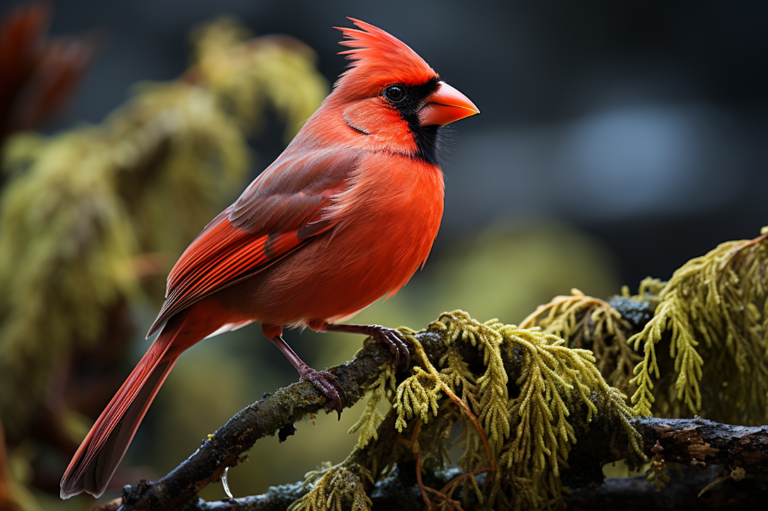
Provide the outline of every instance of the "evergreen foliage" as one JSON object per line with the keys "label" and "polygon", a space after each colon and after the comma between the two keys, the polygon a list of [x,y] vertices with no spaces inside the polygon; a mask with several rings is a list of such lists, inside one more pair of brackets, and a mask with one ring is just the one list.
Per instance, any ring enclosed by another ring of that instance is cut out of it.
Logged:
{"label": "evergreen foliage", "polygon": [[[632,381],[638,388],[632,398],[636,413],[650,416],[654,402],[656,413],[670,418],[698,414],[717,421],[746,425],[758,425],[768,422],[768,303],[768,228],[763,227],[761,235],[754,239],[723,243],[704,256],[692,259],[675,272],[658,292],[658,303],[652,320],[628,341],[636,351],[643,350],[644,358],[635,369],[636,376]],[[656,346],[661,341],[669,341],[669,354],[674,363],[673,367],[662,372]],[[660,379],[660,384],[654,393],[653,378]]]}
{"label": "evergreen foliage", "polygon": [[569,347],[591,350],[595,356],[598,369],[609,384],[628,394],[633,390],[630,384],[634,368],[641,359],[627,344],[627,339],[633,332],[633,326],[610,302],[584,295],[579,289],[573,289],[570,296],[558,296],[547,304],[540,306],[520,324],[520,328],[541,327],[543,332],[561,337],[566,340]]}
{"label": "evergreen foliage", "polygon": [[[293,510],[335,509],[331,505],[354,497],[353,509],[368,510],[367,500],[356,496],[367,480],[378,480],[390,473],[399,463],[415,461],[418,479],[425,503],[445,505],[452,501],[451,494],[462,480],[466,480],[464,500],[475,499],[486,509],[536,509],[556,507],[563,490],[559,471],[566,466],[569,452],[576,440],[575,429],[585,430],[599,413],[611,427],[606,433],[613,444],[624,445],[634,463],[644,459],[639,435],[630,424],[632,414],[621,393],[607,384],[597,369],[591,351],[564,347],[564,340],[536,329],[523,329],[493,321],[478,323],[462,310],[444,314],[424,331],[438,336],[448,349],[436,367],[430,363],[412,330],[404,328],[399,329],[410,345],[415,363],[407,376],[394,388],[392,368],[383,368],[381,375],[370,385],[371,395],[365,413],[353,430],[360,432],[360,440],[351,455],[341,464],[307,475],[315,484],[308,494],[294,504]],[[450,461],[451,431],[461,424],[460,442],[464,452],[458,463],[464,474],[440,491],[428,487],[421,479],[421,467],[444,468]],[[509,374],[503,360],[503,352],[519,361],[519,372]],[[385,397],[393,406],[384,419],[375,412]],[[466,360],[462,349],[467,344],[477,351],[477,360]],[[475,482],[475,475],[487,473],[482,485]]]}
{"label": "evergreen foliage", "polygon": [[[761,235],[754,239],[723,243],[705,255],[692,259],[675,272],[668,282],[648,277],[641,282],[638,295],[631,296],[625,287],[621,296],[608,302],[587,296],[574,288],[571,296],[559,296],[539,308],[521,323],[522,327],[540,326],[544,332],[563,337],[571,347],[592,349],[606,382],[631,395],[635,414],[669,417],[685,417],[697,414],[721,422],[746,425],[760,425],[768,421],[768,230],[764,227]],[[656,350],[660,342],[666,351]]]}

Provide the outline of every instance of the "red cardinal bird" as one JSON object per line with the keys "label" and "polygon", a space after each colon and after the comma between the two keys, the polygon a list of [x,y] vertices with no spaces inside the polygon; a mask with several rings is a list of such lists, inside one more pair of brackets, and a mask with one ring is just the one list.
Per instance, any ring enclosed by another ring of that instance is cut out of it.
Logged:
{"label": "red cardinal bird", "polygon": [[85,491],[97,497],[104,492],[147,410],[180,354],[203,338],[260,320],[263,332],[282,351],[298,371],[302,380],[311,381],[328,399],[328,407],[341,411],[341,402],[331,373],[310,369],[282,339],[283,326],[306,326],[317,331],[337,331],[370,335],[408,357],[408,349],[395,331],[376,325],[340,324],[384,295],[393,296],[425,262],[439,228],[443,210],[444,183],[436,158],[442,126],[480,112],[470,100],[440,79],[430,66],[404,43],[372,25],[350,18],[359,29],[340,28],[351,64],[336,82],[334,89],[277,160],[249,185],[236,202],[216,217],[189,246],[169,274],[165,303],[148,335],[161,332],[85,438],[61,480],[61,497],[67,498]]}

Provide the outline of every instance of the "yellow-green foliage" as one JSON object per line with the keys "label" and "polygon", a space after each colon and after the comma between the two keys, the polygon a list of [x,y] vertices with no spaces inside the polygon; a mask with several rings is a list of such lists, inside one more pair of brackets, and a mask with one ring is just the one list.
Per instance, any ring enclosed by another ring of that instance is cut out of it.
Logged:
{"label": "yellow-green foliage", "polygon": [[[768,420],[768,304],[765,297],[768,286],[768,229],[763,228],[763,234],[755,239],[723,243],[706,255],[693,259],[676,271],[670,280],[658,291],[660,300],[653,318],[642,331],[628,340],[636,349],[644,351],[644,359],[636,366],[634,382],[638,388],[632,398],[636,413],[650,416],[652,404],[656,401],[656,412],[666,416],[685,415],[682,403],[691,414],[698,413],[719,421],[744,424],[762,424]],[[660,368],[656,345],[667,338],[674,369]],[[660,390],[654,391],[653,377],[660,380]]]}
{"label": "yellow-green foliage", "polygon": [[95,143],[90,149],[112,159],[112,170],[101,170],[112,175],[131,213],[142,248],[176,255],[221,208],[242,184],[250,163],[246,138],[236,121],[220,108],[218,98],[205,88],[178,81],[159,84],[144,84],[136,89],[140,92],[129,103],[112,114],[101,128],[103,137],[91,137]]}
{"label": "yellow-green foliage", "polygon": [[7,430],[18,432],[43,395],[48,377],[56,362],[65,360],[73,344],[92,343],[103,329],[108,308],[136,291],[136,282],[131,266],[131,256],[136,253],[137,245],[125,205],[119,198],[115,189],[113,176],[103,171],[105,155],[90,152],[92,135],[86,129],[47,141],[25,173],[9,183],[0,202],[0,315],[0,412]]}
{"label": "yellow-green foliage", "polygon": [[439,376],[427,372],[417,366],[413,369],[414,374],[408,378],[398,387],[394,406],[398,416],[395,426],[401,433],[407,426],[407,421],[415,416],[420,418],[425,423],[429,422],[430,417],[438,414],[437,396],[441,386]]}
{"label": "yellow-green foliage", "polygon": [[602,300],[584,295],[579,289],[573,289],[570,296],[557,296],[549,303],[539,307],[520,324],[520,328],[541,327],[544,333],[552,334],[563,338],[569,347],[588,349],[592,351],[596,359],[596,366],[608,383],[625,393],[629,393],[634,368],[642,358],[627,345],[627,337],[633,328],[612,305]]}
{"label": "yellow-green foliage", "polygon": [[[496,331],[503,326],[494,320],[484,324],[474,321],[464,311],[456,311],[450,314],[444,314],[427,328],[437,331],[443,330],[443,341],[448,347],[448,351],[440,360],[443,391],[446,387],[456,394],[460,389],[462,402],[473,409],[488,438],[491,454],[495,458],[500,454],[503,444],[510,434],[511,426],[508,410],[509,397],[507,388],[508,376],[504,368],[501,353],[501,346],[505,339]],[[474,437],[474,430],[464,416],[463,419],[464,430],[470,440],[467,445],[468,449],[460,464],[468,471],[477,469],[488,462],[479,438]],[[484,372],[480,375],[473,374],[459,353],[460,343],[468,343],[481,352],[483,357]],[[426,357],[422,355],[422,363],[434,372]],[[398,409],[398,419],[402,418]],[[409,339],[415,339],[412,334]]]}
{"label": "yellow-green foliage", "polygon": [[576,440],[574,425],[586,427],[599,411],[594,400],[599,399],[602,405],[600,412],[610,417],[609,421],[616,429],[606,432],[610,438],[625,433],[629,440],[629,454],[634,459],[643,459],[641,438],[629,422],[632,418],[631,411],[624,402],[625,396],[607,384],[596,367],[594,355],[588,350],[567,348],[563,339],[539,331],[499,325],[499,333],[516,348],[522,349],[525,360],[522,372],[515,383],[520,389],[519,396],[510,400],[509,407],[515,433],[503,449],[493,492],[498,491],[499,501],[511,509],[536,509],[553,507],[553,499],[557,499],[561,494],[560,468],[567,465],[568,453]]}
{"label": "yellow-green foliage", "polygon": [[350,434],[360,432],[357,447],[361,449],[365,448],[370,441],[378,439],[377,430],[378,426],[384,418],[378,408],[379,403],[396,392],[395,369],[392,365],[385,365],[380,368],[379,377],[372,383],[363,389],[367,392],[370,392],[370,397],[367,403],[365,411],[359,420],[349,430]]}
{"label": "yellow-green foliage", "polygon": [[[234,22],[215,23],[198,31],[196,53],[199,65],[177,81],[139,86],[136,95],[98,126],[84,127],[50,138],[26,134],[8,140],[3,154],[9,179],[0,198],[0,340],[0,414],[8,431],[19,431],[43,397],[52,371],[74,347],[90,346],[103,334],[109,312],[118,304],[137,295],[140,274],[147,272],[142,253],[163,253],[149,273],[164,274],[187,243],[240,190],[250,163],[245,129],[258,124],[270,104],[288,121],[287,135],[291,135],[319,104],[328,87],[314,68],[314,54],[304,46],[287,38],[269,38],[246,41]],[[151,293],[161,298],[161,288]]]}
{"label": "yellow-green foliage", "polygon": [[365,483],[372,483],[373,479],[370,471],[351,460],[352,456],[338,465],[311,472],[306,475],[305,484],[313,483],[313,489],[302,498],[293,503],[287,510],[291,511],[370,511],[372,503],[365,490]]}
{"label": "yellow-green foliage", "polygon": [[[365,413],[355,430],[361,430],[358,446],[348,459],[332,470],[348,469],[352,463],[366,467],[376,479],[388,473],[397,462],[417,457],[422,466],[438,468],[449,462],[448,450],[450,434],[456,424],[461,423],[463,454],[458,464],[465,474],[487,472],[482,489],[470,476],[464,497],[469,498],[470,488],[486,509],[536,509],[556,507],[562,491],[560,472],[576,439],[576,430],[585,431],[598,413],[603,416],[609,440],[613,442],[620,437],[628,439],[628,450],[634,459],[643,459],[640,437],[630,424],[631,411],[624,402],[625,396],[607,384],[595,366],[591,351],[567,348],[562,339],[536,329],[523,329],[493,321],[478,323],[462,310],[444,314],[424,331],[437,336],[447,349],[436,367],[429,361],[413,330],[400,328],[408,343],[415,363],[410,373],[395,390],[391,388],[392,374],[386,369],[370,387],[373,392]],[[394,406],[379,428],[377,437],[370,433],[378,422],[372,412],[386,396]],[[317,503],[321,495],[327,501],[332,490],[321,478],[308,497],[298,502],[308,510],[306,500]],[[520,374],[507,375],[504,356],[514,358]],[[465,358],[468,350],[477,350],[477,359],[471,365]],[[316,504],[315,509],[330,509]],[[510,396],[508,388],[516,389]]]}

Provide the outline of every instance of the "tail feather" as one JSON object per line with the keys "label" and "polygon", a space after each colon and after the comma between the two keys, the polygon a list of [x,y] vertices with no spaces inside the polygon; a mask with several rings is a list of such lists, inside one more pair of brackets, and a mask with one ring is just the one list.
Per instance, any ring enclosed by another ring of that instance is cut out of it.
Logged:
{"label": "tail feather", "polygon": [[74,456],[62,478],[60,496],[65,499],[85,491],[97,497],[103,493],[125,453],[151,403],[177,360],[179,350],[168,353],[183,325],[183,321],[170,321],[99,417]]}

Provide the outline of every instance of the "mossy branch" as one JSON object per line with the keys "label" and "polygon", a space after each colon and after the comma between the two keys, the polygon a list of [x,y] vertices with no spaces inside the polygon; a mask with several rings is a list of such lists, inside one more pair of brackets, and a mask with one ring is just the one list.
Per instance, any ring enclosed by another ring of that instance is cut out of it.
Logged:
{"label": "mossy branch", "polygon": [[[373,391],[373,401],[386,395],[394,407],[371,435],[376,420],[364,415],[360,444],[344,462],[309,476],[315,487],[294,505],[294,509],[326,509],[341,506],[369,510],[368,494],[376,482],[411,464],[433,472],[443,466],[447,455],[442,450],[455,424],[462,423],[465,453],[459,463],[464,475],[437,491],[431,481],[418,482],[424,501],[447,502],[455,498],[517,509],[560,498],[560,471],[567,467],[568,454],[579,437],[596,430],[602,444],[625,456],[642,457],[641,445],[622,395],[604,383],[588,351],[565,348],[561,339],[533,330],[526,330],[492,321],[480,324],[461,311],[445,314],[422,332],[400,329],[415,354],[409,371],[396,374],[399,385],[394,393],[390,385],[392,356],[383,346],[368,342],[352,362],[331,369],[343,391],[343,407],[352,406],[368,389]],[[206,484],[220,479],[227,467],[233,467],[258,439],[321,409],[326,399],[309,383],[296,383],[242,410],[200,447],[197,452],[164,478],[124,488],[123,511],[176,509],[191,501]],[[459,391],[452,367],[466,372],[464,378],[473,388],[455,394],[447,382]],[[525,480],[541,481],[526,491],[514,491]],[[482,485],[474,478],[485,473]],[[463,496],[452,496],[462,486]]]}
{"label": "mossy branch", "polygon": [[[606,302],[574,290],[571,296],[558,297],[529,316],[520,328],[493,320],[481,324],[462,311],[444,314],[421,332],[400,328],[414,355],[408,372],[396,372],[387,353],[370,344],[351,363],[334,368],[346,393],[343,405],[348,406],[369,390],[371,395],[364,415],[352,430],[360,432],[358,445],[343,463],[309,474],[305,484],[313,487],[289,507],[294,511],[315,511],[346,508],[368,511],[378,485],[405,471],[410,471],[426,508],[552,509],[563,503],[563,487],[578,488],[602,482],[602,464],[627,457],[632,465],[654,454],[653,482],[659,487],[668,479],[663,470],[668,460],[704,469],[711,464],[724,464],[757,473],[768,471],[767,431],[721,425],[701,420],[634,419],[622,393],[605,382],[600,367],[619,385],[639,384],[635,413],[648,413],[653,399],[651,377],[674,374],[676,381],[664,385],[692,410],[702,408],[701,380],[704,370],[726,371],[760,365],[756,348],[763,340],[768,232],[753,240],[725,244],[685,265],[667,283],[647,278],[636,296],[623,295]],[[146,482],[125,491],[123,509],[173,509],[191,500],[204,485],[221,477],[257,439],[318,410],[325,400],[310,385],[295,389],[312,397],[297,402],[290,388],[279,391],[279,405],[262,400],[235,417],[185,463],[157,483]],[[438,486],[433,475],[445,470],[450,460],[448,439],[459,424],[464,453],[458,463],[461,474]],[[739,406],[752,417],[754,404],[766,399],[760,389]],[[243,415],[262,407],[269,412],[255,425],[248,425]],[[654,346],[663,339],[669,340],[670,357],[659,359]],[[705,366],[701,351],[714,350],[714,363]],[[384,417],[376,407],[388,400],[393,409]],[[763,381],[763,365],[751,373]],[[635,363],[635,378],[629,382],[628,369]],[[368,350],[379,349],[379,357],[372,361]],[[199,473],[198,457],[210,469]],[[368,359],[367,371],[353,369]]]}
{"label": "mossy branch", "polygon": [[723,424],[699,418],[689,419],[666,419],[646,417],[640,417],[633,423],[642,436],[646,452],[650,452],[657,441],[662,446],[664,459],[668,462],[676,462],[702,470],[712,465],[724,465],[732,467],[742,467],[749,473],[759,473],[768,474],[768,426],[751,427]]}
{"label": "mossy branch", "polygon": [[[243,409],[218,430],[191,456],[166,476],[155,482],[143,481],[136,485],[124,489],[123,511],[138,510],[166,510],[177,509],[194,498],[199,491],[210,483],[219,480],[227,467],[234,467],[258,439],[275,434],[284,426],[298,421],[309,414],[316,413],[323,409],[326,398],[311,383],[301,382],[283,388]],[[363,397],[365,387],[378,379],[381,367],[393,365],[393,357],[387,348],[375,343],[368,343],[351,362],[330,369],[342,390],[342,406],[347,409]],[[428,351],[435,364],[446,349],[437,337],[428,333],[419,338],[423,345],[429,346]]]}
{"label": "mossy branch", "polygon": [[[492,320],[481,324],[460,310],[444,314],[421,332],[399,328],[414,355],[407,372],[396,372],[389,354],[370,344],[350,363],[333,369],[346,393],[343,405],[348,406],[367,392],[371,394],[365,414],[352,430],[361,432],[357,446],[344,462],[309,474],[305,484],[313,487],[289,507],[294,511],[315,511],[346,508],[369,511],[378,486],[407,471],[416,487],[426,508],[554,509],[564,500],[564,487],[575,489],[601,483],[603,463],[627,458],[632,466],[654,454],[653,482],[660,488],[668,478],[664,472],[666,460],[703,468],[715,463],[738,467],[737,476],[768,471],[768,431],[690,420],[635,419],[622,394],[603,379],[597,354],[623,367],[618,379],[626,385],[629,362],[638,359],[635,383],[643,379],[649,391],[640,390],[640,398],[652,402],[650,375],[665,376],[665,388],[690,407],[701,407],[700,381],[704,370],[721,370],[716,379],[759,362],[746,357],[763,339],[767,232],[756,239],[727,244],[683,266],[668,283],[646,278],[635,297],[626,292],[606,303],[574,290],[571,296],[558,297],[525,320],[522,328]],[[257,439],[320,409],[325,399],[307,384],[293,392],[308,393],[300,402],[290,388],[279,391],[279,404],[262,400],[233,419],[183,465],[157,483],[144,482],[125,490],[124,509],[173,509],[191,500],[204,485],[221,477]],[[461,474],[438,486],[434,475],[443,472],[450,461],[448,450],[454,426],[461,426],[462,457],[457,461]],[[749,392],[739,406],[750,413],[766,396]],[[654,346],[663,339],[670,342],[670,356],[658,358]],[[246,418],[251,408],[270,410],[252,426]],[[715,350],[714,363],[704,366],[699,350]],[[377,412],[378,404],[388,401],[393,407],[385,417]],[[643,358],[626,345],[645,346]],[[210,468],[200,473],[196,458]],[[368,359],[365,371],[355,369]],[[380,353],[372,360],[369,349]],[[759,367],[753,374],[762,380]]]}
{"label": "mossy branch", "polygon": [[[236,465],[241,455],[249,449],[257,439],[276,433],[282,426],[306,414],[321,411],[325,398],[309,383],[296,383],[256,402],[239,413],[224,425],[189,458],[165,477],[156,482],[143,481],[136,485],[124,489],[124,497],[99,507],[99,511],[114,511],[122,505],[122,511],[137,509],[200,511],[219,510],[267,510],[284,509],[310,491],[305,482],[272,488],[266,494],[211,503],[195,498],[197,492],[210,482],[218,480],[226,467]],[[700,419],[664,419],[642,417],[632,421],[642,437],[644,452],[650,456],[657,441],[662,444],[665,459],[702,469],[715,464],[745,467],[748,473],[768,473],[768,427],[747,427],[724,425]],[[350,363],[330,369],[336,376],[345,393],[343,405],[349,407],[362,397],[361,388],[378,378],[381,364],[392,364],[392,356],[382,345],[368,344]],[[367,490],[374,505],[397,502],[404,509],[422,509],[423,504],[416,488],[410,492],[401,485],[409,476],[396,469]],[[597,466],[626,457],[626,451],[616,450],[606,441],[602,428],[596,427],[590,432],[581,431],[576,449],[590,454],[597,462]],[[445,346],[427,332],[418,335],[430,359],[436,361],[445,352]],[[423,477],[436,486],[446,485],[460,474],[459,470],[445,471],[432,469]],[[625,492],[643,483],[646,494],[650,484],[629,480]],[[356,463],[361,460],[361,451],[357,450],[348,461]],[[327,469],[316,474],[316,479],[326,476],[331,472]],[[698,491],[714,478],[699,481]],[[585,467],[574,465],[571,470],[580,471]],[[477,508],[477,501],[464,509]],[[395,431],[391,422],[387,425],[390,432]],[[621,483],[612,482],[611,489]]]}

